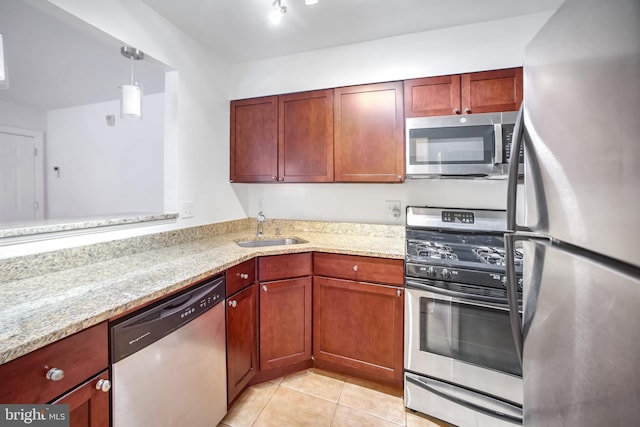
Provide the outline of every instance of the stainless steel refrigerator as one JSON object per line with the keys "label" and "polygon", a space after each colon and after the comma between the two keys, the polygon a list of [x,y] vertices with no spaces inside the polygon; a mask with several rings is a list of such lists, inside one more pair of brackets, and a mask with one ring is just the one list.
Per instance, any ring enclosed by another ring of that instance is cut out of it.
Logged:
{"label": "stainless steel refrigerator", "polygon": [[[506,235],[507,254],[521,244],[525,253],[523,315],[519,316],[517,298],[510,299],[512,327],[523,361],[523,406],[525,427],[554,426],[640,426],[640,202],[640,0],[567,0],[526,47],[524,57],[524,102],[514,136],[514,151],[522,144],[525,151],[524,186],[517,185],[516,168],[510,171],[508,203],[508,227],[515,232]],[[515,296],[514,265],[508,263],[509,295]],[[524,198],[524,214],[516,220],[515,208],[519,197]]]}

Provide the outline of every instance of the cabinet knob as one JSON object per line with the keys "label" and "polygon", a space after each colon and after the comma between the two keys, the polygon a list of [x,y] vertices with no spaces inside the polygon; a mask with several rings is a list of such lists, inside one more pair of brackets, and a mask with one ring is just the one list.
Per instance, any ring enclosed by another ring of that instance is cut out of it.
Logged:
{"label": "cabinet knob", "polygon": [[353,267],[353,271],[356,272],[358,271],[358,265],[354,265]]}
{"label": "cabinet knob", "polygon": [[64,372],[62,369],[56,368],[54,367],[49,369],[46,374],[46,378],[49,380],[54,381],[59,381],[63,379],[64,377]]}
{"label": "cabinet knob", "polygon": [[397,178],[400,182],[402,180],[402,176],[400,175],[398,175]]}
{"label": "cabinet knob", "polygon": [[456,114],[460,114],[461,112],[459,108],[454,108],[453,113]]}
{"label": "cabinet knob", "polygon": [[237,306],[237,302],[236,300],[232,300],[228,302],[228,305],[233,308],[235,308]]}
{"label": "cabinet knob", "polygon": [[402,291],[398,289],[396,292],[397,297],[400,297],[402,295]]}
{"label": "cabinet knob", "polygon": [[470,112],[471,114],[471,109],[468,107],[465,108],[465,113],[469,114]]}
{"label": "cabinet knob", "polygon": [[248,279],[249,277],[250,276],[246,273],[240,273],[240,278],[243,279]]}
{"label": "cabinet knob", "polygon": [[284,177],[279,177],[278,180],[280,182],[284,182],[285,178],[284,180]]}
{"label": "cabinet knob", "polygon": [[99,390],[103,392],[107,392],[109,391],[111,387],[111,383],[109,380],[105,379],[99,379],[96,384],[96,390]]}
{"label": "cabinet knob", "polygon": [[272,176],[272,180],[274,181],[278,181],[278,178],[276,176]]}
{"label": "cabinet knob", "polygon": [[262,285],[262,287],[261,287],[264,292],[267,292],[268,290],[267,286],[266,285]]}

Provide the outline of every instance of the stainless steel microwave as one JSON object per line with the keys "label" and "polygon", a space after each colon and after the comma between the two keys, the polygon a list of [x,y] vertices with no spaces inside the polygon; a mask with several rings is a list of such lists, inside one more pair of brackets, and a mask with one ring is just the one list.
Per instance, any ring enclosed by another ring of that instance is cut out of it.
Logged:
{"label": "stainless steel microwave", "polygon": [[[459,177],[484,177],[501,178],[507,176],[512,138],[517,112],[502,112],[464,115],[411,118],[406,118],[406,174],[408,178]],[[524,159],[522,151],[518,157],[520,173],[522,173]]]}

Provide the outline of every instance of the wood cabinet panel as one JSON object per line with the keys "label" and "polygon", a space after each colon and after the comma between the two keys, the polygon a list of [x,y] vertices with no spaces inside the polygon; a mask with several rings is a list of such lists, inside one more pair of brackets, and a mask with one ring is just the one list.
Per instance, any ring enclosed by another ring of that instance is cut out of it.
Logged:
{"label": "wood cabinet panel", "polygon": [[235,182],[271,182],[277,180],[278,166],[278,97],[274,96],[232,101],[230,115],[230,181]]}
{"label": "wood cabinet panel", "polygon": [[404,81],[405,108],[405,117],[424,117],[446,115],[512,111],[517,111],[522,101],[523,93],[523,84],[522,67],[444,76],[439,76],[408,80]]}
{"label": "wood cabinet panel", "polygon": [[286,182],[332,182],[334,177],[333,112],[333,90],[321,90],[279,96],[278,168],[278,180]]}
{"label": "wood cabinet panel", "polygon": [[255,281],[256,277],[255,272],[256,265],[255,258],[251,259],[230,268],[226,271],[226,294],[231,295],[239,291]]}
{"label": "wood cabinet panel", "polygon": [[98,381],[103,380],[109,380],[109,371],[106,370],[52,403],[61,404],[68,404],[70,411],[70,427],[109,427],[110,423],[109,391],[105,392],[96,388]]}
{"label": "wood cabinet panel", "polygon": [[[108,366],[108,344],[107,323],[103,322],[0,366],[0,403],[45,403],[75,387]],[[64,377],[58,381],[47,380],[46,375],[51,368],[56,368],[64,371]]]}
{"label": "wood cabinet panel", "polygon": [[313,282],[314,330],[313,351],[316,361],[324,361],[351,368],[375,378],[399,384],[403,377],[403,328],[404,290],[399,288],[351,281],[314,276]]}
{"label": "wood cabinet panel", "polygon": [[311,359],[312,349],[312,281],[310,276],[300,278],[261,283],[259,292],[260,346],[260,370],[266,370],[276,368]]}
{"label": "wood cabinet panel", "polygon": [[228,403],[232,402],[245,387],[258,371],[258,352],[257,285],[253,284],[228,298],[227,303],[226,329],[227,333],[227,376],[228,390],[227,397]]}
{"label": "wood cabinet panel", "polygon": [[403,286],[404,282],[404,260],[345,255],[315,252],[313,267],[315,276],[324,276],[369,282],[389,284]]}
{"label": "wood cabinet panel", "polygon": [[312,254],[309,252],[305,253],[278,255],[260,257],[258,261],[258,274],[260,282],[277,280],[287,278],[292,278],[310,275],[312,274]]}
{"label": "wood cabinet panel", "polygon": [[508,69],[471,73],[462,75],[462,108],[465,113],[478,113],[512,111],[517,111],[520,107],[523,97],[523,79],[522,68],[513,68]]}
{"label": "wood cabinet panel", "polygon": [[335,182],[402,182],[404,178],[404,131],[402,82],[386,83],[339,88],[335,89],[334,104],[335,125],[333,132],[335,140]]}
{"label": "wood cabinet panel", "polygon": [[461,112],[461,88],[460,84],[461,80],[460,75],[448,75],[406,80],[404,84],[405,117],[423,117],[458,114]]}

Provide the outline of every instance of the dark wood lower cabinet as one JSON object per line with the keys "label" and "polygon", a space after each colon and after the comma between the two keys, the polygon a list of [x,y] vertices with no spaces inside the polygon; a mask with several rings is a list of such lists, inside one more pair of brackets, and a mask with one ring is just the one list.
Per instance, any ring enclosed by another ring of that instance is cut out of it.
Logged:
{"label": "dark wood lower cabinet", "polygon": [[322,366],[323,362],[342,367],[356,375],[361,374],[372,379],[376,379],[396,385],[401,385],[403,377],[403,326],[404,290],[398,287],[315,276],[313,280],[314,293],[313,298],[313,328],[314,338],[313,351],[317,366]]}
{"label": "dark wood lower cabinet", "polygon": [[70,427],[110,427],[109,391],[103,391],[96,386],[100,380],[109,380],[109,371],[106,370],[52,403],[59,404],[68,404],[70,412]]}
{"label": "dark wood lower cabinet", "polygon": [[260,344],[260,371],[277,368],[311,359],[312,344],[312,281],[310,276],[274,281],[260,283],[259,296]]}
{"label": "dark wood lower cabinet", "polygon": [[226,320],[227,342],[227,363],[228,403],[232,402],[245,387],[258,371],[258,352],[257,309],[257,285],[253,284],[227,298],[227,315]]}

